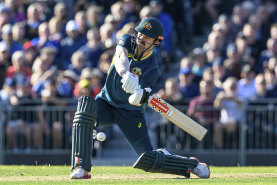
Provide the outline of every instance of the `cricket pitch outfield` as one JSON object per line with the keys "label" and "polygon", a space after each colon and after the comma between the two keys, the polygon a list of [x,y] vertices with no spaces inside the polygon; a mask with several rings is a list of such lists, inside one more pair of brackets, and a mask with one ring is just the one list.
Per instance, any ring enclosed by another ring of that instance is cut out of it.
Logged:
{"label": "cricket pitch outfield", "polygon": [[184,184],[194,184],[198,185],[205,184],[229,184],[233,185],[242,184],[242,185],[249,184],[269,185],[273,184],[277,184],[277,167],[217,167],[211,166],[211,179],[200,179],[193,175],[192,174],[190,180],[180,176],[154,173],[147,173],[141,170],[130,167],[102,166],[97,166],[92,168],[92,178],[85,180],[73,180],[69,179],[70,170],[70,166],[51,166],[47,165],[43,166],[4,166],[0,166],[0,184],[18,184],[22,185],[41,184],[57,185],[64,184],[113,184],[111,185],[118,184],[120,185],[125,184],[141,184],[145,185],[162,184],[173,185]]}

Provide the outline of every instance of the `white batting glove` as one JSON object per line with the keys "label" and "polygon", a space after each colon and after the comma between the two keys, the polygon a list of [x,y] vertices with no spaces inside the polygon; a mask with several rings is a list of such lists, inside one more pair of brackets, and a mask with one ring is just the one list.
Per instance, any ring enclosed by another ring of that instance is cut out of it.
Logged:
{"label": "white batting glove", "polygon": [[128,71],[124,73],[121,81],[123,83],[122,87],[125,92],[130,93],[134,93],[136,89],[138,89],[139,84],[139,80],[138,76],[137,76],[129,71]]}
{"label": "white batting glove", "polygon": [[149,97],[149,91],[150,93],[149,89],[151,88],[143,89],[138,88],[140,89],[136,89],[134,93],[130,96],[128,100],[130,104],[137,106],[141,106],[142,104],[146,103]]}

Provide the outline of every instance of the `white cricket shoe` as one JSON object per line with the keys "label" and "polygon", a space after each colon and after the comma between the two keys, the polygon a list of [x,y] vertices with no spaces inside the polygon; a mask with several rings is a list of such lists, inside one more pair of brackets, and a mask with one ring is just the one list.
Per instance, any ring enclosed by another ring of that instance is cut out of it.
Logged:
{"label": "white cricket shoe", "polygon": [[70,178],[73,179],[90,179],[91,177],[91,176],[90,172],[89,172],[85,170],[80,166],[76,167],[70,175]]}
{"label": "white cricket shoe", "polygon": [[201,178],[209,178],[210,176],[210,170],[207,164],[205,163],[203,163],[199,162],[198,164],[191,172],[195,175]]}

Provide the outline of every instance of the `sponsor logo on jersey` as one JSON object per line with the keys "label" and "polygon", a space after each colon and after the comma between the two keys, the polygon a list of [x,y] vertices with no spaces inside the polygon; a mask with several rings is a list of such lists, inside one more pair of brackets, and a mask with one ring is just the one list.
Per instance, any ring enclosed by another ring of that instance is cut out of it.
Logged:
{"label": "sponsor logo on jersey", "polygon": [[141,69],[142,68],[135,67],[132,69],[132,73],[137,74],[135,75],[140,76],[142,74]]}

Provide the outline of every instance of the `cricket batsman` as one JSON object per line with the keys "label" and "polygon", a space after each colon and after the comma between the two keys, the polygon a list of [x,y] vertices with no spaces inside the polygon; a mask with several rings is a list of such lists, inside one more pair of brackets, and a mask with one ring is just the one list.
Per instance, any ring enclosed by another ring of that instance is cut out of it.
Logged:
{"label": "cricket batsman", "polygon": [[128,142],[139,156],[133,167],[141,169],[148,172],[174,174],[189,177],[191,172],[201,178],[209,178],[210,174],[209,168],[205,163],[201,163],[195,158],[189,158],[176,155],[170,153],[165,149],[158,149],[154,150],[150,141],[143,111],[143,104],[147,102],[151,89],[155,84],[159,75],[159,68],[153,51],[154,47],[160,44],[163,39],[163,26],[160,21],[155,18],[146,18],[134,29],[138,32],[136,36],[127,34],[122,36],[117,46],[113,61],[109,70],[105,85],[95,100],[87,96],[83,96],[79,98],[78,103],[73,122],[73,132],[71,164],[72,168],[71,179],[87,179],[91,178],[91,174],[92,138],[93,127],[117,124],[121,130]]}

